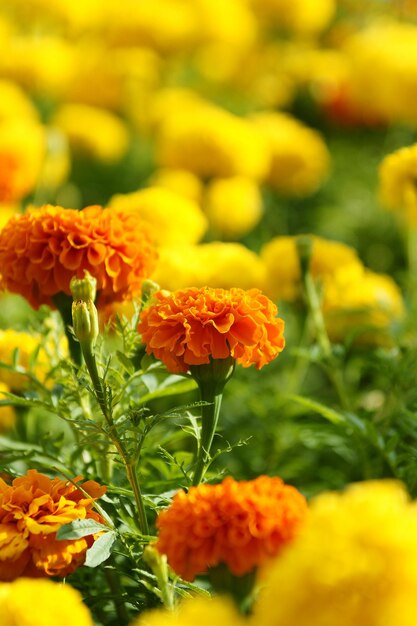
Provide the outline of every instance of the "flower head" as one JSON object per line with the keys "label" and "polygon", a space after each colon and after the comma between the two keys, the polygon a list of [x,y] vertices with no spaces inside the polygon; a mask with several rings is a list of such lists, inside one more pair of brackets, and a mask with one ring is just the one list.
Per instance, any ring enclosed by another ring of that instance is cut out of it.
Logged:
{"label": "flower head", "polygon": [[163,361],[171,372],[186,372],[190,366],[207,364],[212,359],[224,359],[230,356],[243,366],[248,367],[253,364],[259,369],[271,361],[283,350],[285,343],[283,334],[284,326],[283,320],[277,317],[277,307],[257,289],[245,291],[238,288],[228,290],[203,287],[185,289],[174,292],[160,291],[154,294],[153,303],[142,312],[138,328],[146,345],[147,354],[153,353],[155,357]]}
{"label": "flower head", "polygon": [[58,478],[51,479],[35,470],[29,470],[26,475],[15,479],[10,486],[0,478],[0,580],[9,581],[21,576],[34,577],[56,576],[65,577],[71,573],[84,562],[87,549],[94,542],[94,536],[89,536],[74,540],[58,541],[55,534],[61,526],[75,520],[92,518],[98,520],[102,519],[91,510],[96,499],[102,496],[106,489],[93,481],[81,483],[76,479],[83,491],[73,484]]}
{"label": "flower head", "polygon": [[83,604],[81,594],[69,585],[58,584],[48,580],[19,579],[12,583],[0,584],[0,610],[2,626],[51,626],[58,623],[62,626],[93,626],[93,621],[87,607]]}
{"label": "flower head", "polygon": [[239,176],[227,178],[215,179],[208,186],[205,197],[205,210],[212,229],[222,237],[229,239],[238,239],[250,232],[259,222],[263,214],[262,196],[258,185],[251,179]]}
{"label": "flower head", "polygon": [[52,369],[55,361],[67,354],[67,345],[64,338],[61,345],[57,347],[46,342],[44,347],[41,342],[41,337],[24,332],[19,332],[12,329],[0,330],[0,362],[12,367],[15,362],[16,366],[13,370],[6,367],[0,367],[0,381],[8,386],[12,391],[17,392],[23,391],[31,384],[27,374],[31,373],[41,381],[45,383],[49,371]]}
{"label": "flower head", "polygon": [[111,198],[109,206],[114,209],[129,212],[148,225],[152,233],[154,242],[159,245],[176,245],[197,243],[203,236],[207,228],[207,220],[203,212],[197,203],[174,191],[160,187],[153,186],[128,194],[117,194]]}
{"label": "flower head", "polygon": [[39,209],[33,209],[22,215],[12,218],[0,233],[0,265],[2,269],[1,287],[24,296],[35,309],[45,303],[53,307],[53,297],[60,292],[70,295],[70,280],[75,275],[81,279],[86,269],[96,279],[101,301],[126,300],[139,293],[142,280],[150,274],[156,260],[156,254],[148,236],[146,228],[134,215],[95,206],[88,207],[80,211],[47,205]]}
{"label": "flower head", "polygon": [[392,210],[397,211],[403,216],[408,223],[415,226],[417,223],[417,189],[416,185],[417,175],[417,144],[402,148],[386,156],[380,166],[379,174],[380,182],[379,194],[383,205]]}
{"label": "flower head", "polygon": [[170,507],[160,513],[157,522],[159,533],[156,547],[161,553],[166,554],[171,567],[186,580],[193,580],[197,574],[206,572],[208,568],[224,563],[234,575],[240,576],[250,572],[278,554],[283,546],[293,539],[306,516],[307,508],[305,499],[294,487],[286,485],[277,477],[262,476],[252,481],[236,481],[228,476],[221,484],[191,487],[188,494],[181,490],[176,494]]}
{"label": "flower head", "polygon": [[229,626],[244,626],[248,623],[238,612],[231,599],[224,597],[217,597],[213,598],[203,597],[195,597],[186,600],[174,611],[162,609],[148,611],[135,620],[131,626],[195,626],[197,623],[200,626],[211,626],[214,624],[223,624]]}
{"label": "flower head", "polygon": [[324,318],[328,334],[332,341],[343,341],[347,336],[356,334],[356,339],[361,343],[377,345],[390,343],[390,327],[396,322],[400,321],[404,314],[404,305],[401,292],[399,288],[390,276],[351,266],[341,268],[324,282],[324,293],[322,305]]}
{"label": "flower head", "polygon": [[254,617],[258,626],[297,626],[302,623],[311,626],[350,626],[354,624],[370,626],[408,626],[417,622],[417,509],[415,504],[411,504],[404,489],[400,484],[388,481],[372,481],[352,486],[343,494],[323,494],[312,502],[308,521],[299,537],[270,569]]}
{"label": "flower head", "polygon": [[[267,277],[267,285],[266,290],[270,297],[289,301],[293,301],[301,296],[301,268],[296,243],[296,237],[288,236],[274,238],[264,245],[261,251],[261,257],[266,265]],[[314,236],[310,236],[313,245],[309,271],[315,280],[323,280],[334,275],[340,268],[352,267],[358,271],[362,271],[362,264],[354,249],[340,242],[327,240]]]}
{"label": "flower head", "polygon": [[178,289],[184,289],[192,285],[196,287],[208,286],[208,287],[228,289],[235,287],[243,289],[258,288],[262,289],[265,283],[266,267],[257,254],[242,244],[235,242],[225,242],[213,241],[213,242],[189,246],[166,247],[159,249],[159,258],[153,278],[163,289],[174,291]]}
{"label": "flower head", "polygon": [[318,132],[306,126],[293,117],[287,114],[274,112],[263,112],[255,115],[253,119],[256,127],[264,136],[269,143],[271,158],[267,182],[280,193],[285,196],[306,196],[313,193],[320,187],[327,176],[330,163],[330,155],[325,143]]}

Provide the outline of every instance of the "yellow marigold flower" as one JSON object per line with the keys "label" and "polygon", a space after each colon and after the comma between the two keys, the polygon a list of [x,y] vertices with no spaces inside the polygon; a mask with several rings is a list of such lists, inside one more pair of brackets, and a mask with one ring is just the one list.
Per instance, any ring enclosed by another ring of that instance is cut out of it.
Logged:
{"label": "yellow marigold flower", "polygon": [[388,19],[375,19],[368,27],[356,32],[346,40],[343,46],[350,60],[352,68],[352,86],[354,99],[360,107],[375,114],[388,121],[396,121],[417,122],[417,113],[413,103],[417,93],[417,25]]}
{"label": "yellow marigold flower", "polygon": [[155,171],[150,180],[151,185],[155,187],[162,187],[170,190],[199,204],[201,202],[203,191],[203,186],[201,180],[194,174],[188,170],[180,169],[166,169],[160,169]]}
{"label": "yellow marigold flower", "polygon": [[285,484],[277,477],[261,476],[251,481],[236,481],[229,476],[220,484],[191,487],[186,494],[182,489],[176,494],[169,508],[160,512],[157,520],[158,536],[156,547],[161,554],[166,554],[171,568],[186,580],[193,580],[198,574],[205,573],[207,569],[225,563],[234,575],[240,576],[250,572],[280,553],[281,549],[296,536],[306,517],[307,509],[305,498],[293,487]]}
{"label": "yellow marigold flower", "polygon": [[198,205],[193,201],[173,191],[160,187],[150,187],[133,193],[116,195],[111,198],[109,205],[112,209],[122,210],[149,225],[149,229],[156,244],[165,245],[194,244],[201,239],[207,228],[207,219]]}
{"label": "yellow marigold flower", "polygon": [[[15,409],[11,406],[0,406],[0,433],[9,430],[14,426],[16,418]],[[5,392],[11,391],[8,386],[2,382],[0,382],[0,400],[6,399]],[[1,377],[1,370],[0,375]]]}
{"label": "yellow marigold flower", "polygon": [[398,211],[402,214],[408,223],[415,226],[417,225],[417,189],[416,185],[417,163],[417,144],[402,148],[386,156],[381,163],[379,171],[380,186],[379,191],[381,201],[387,208]]}
{"label": "yellow marigold flower", "polygon": [[214,624],[220,624],[230,626],[245,626],[247,620],[239,614],[231,599],[221,596],[216,598],[196,597],[185,600],[178,608],[173,611],[161,609],[146,612],[138,617],[130,626],[197,626],[211,626]]}
{"label": "yellow marigold flower", "polygon": [[268,24],[272,23],[277,26],[287,29],[291,32],[302,35],[311,35],[318,34],[326,28],[330,23],[336,11],[336,0],[251,0],[255,11],[268,20]]}
{"label": "yellow marigold flower", "polygon": [[73,152],[95,158],[101,161],[110,163],[120,160],[125,154],[128,148],[129,136],[125,123],[114,114],[103,109],[82,104],[64,104],[57,112],[51,121],[66,134]]}
{"label": "yellow marigold flower", "polygon": [[13,118],[19,118],[20,122],[23,119],[30,120],[34,122],[39,121],[39,114],[34,104],[20,87],[15,83],[9,80],[2,79],[0,82],[0,121],[3,122],[3,120]]}
{"label": "yellow marigold flower", "polygon": [[20,208],[18,204],[12,203],[0,203],[0,229],[4,227],[6,223],[10,220],[10,218],[16,215],[20,214]]}
{"label": "yellow marigold flower", "polygon": [[211,242],[192,246],[168,247],[159,249],[159,257],[155,272],[152,277],[162,288],[172,291],[192,286],[201,287],[205,286],[228,289],[235,287],[243,289],[255,288],[264,289],[266,277],[266,266],[256,253],[239,243],[229,242]]}
{"label": "yellow marigold flower", "polygon": [[193,5],[194,3],[187,0],[153,0],[151,4],[147,3],[138,3],[134,0],[124,0],[122,4],[118,2],[107,2],[99,7],[103,13],[103,38],[112,45],[138,45],[147,46],[161,53],[169,54],[188,49],[198,37],[199,25]]}
{"label": "yellow marigold flower", "polygon": [[93,626],[93,620],[87,607],[83,604],[81,594],[69,585],[56,583],[49,580],[19,579],[12,583],[6,583],[0,584],[0,612],[3,626],[51,626],[57,623],[61,626]]}
{"label": "yellow marigold flower", "polygon": [[58,98],[63,96],[77,71],[77,48],[71,43],[57,36],[45,35],[41,37],[25,36],[13,38],[0,59],[0,70],[3,76],[15,80],[30,92]]}
{"label": "yellow marigold flower", "polygon": [[[0,381],[5,384],[14,391],[22,391],[28,387],[29,380],[25,372],[30,372],[40,380],[44,381],[53,364],[54,355],[49,355],[47,349],[41,346],[41,337],[24,332],[19,332],[12,329],[0,330],[0,361],[8,365],[14,364],[14,360],[17,352],[18,356],[16,364],[22,372],[16,372],[0,367]],[[60,358],[66,354],[65,343],[60,348],[60,354],[55,355],[56,358]],[[32,368],[30,368],[30,362],[36,354]]]}
{"label": "yellow marigold flower", "polygon": [[139,293],[142,281],[152,273],[156,259],[156,253],[150,242],[146,226],[132,213],[92,206],[79,211],[48,205],[37,209],[33,209],[22,215],[12,218],[0,233],[0,265],[2,269],[1,288],[23,295],[35,309],[43,303],[53,307],[53,297],[60,292],[70,295],[69,283],[73,276],[83,277],[86,269],[97,281],[97,289],[103,301],[122,300],[128,299]]}
{"label": "yellow marigold flower", "polygon": [[256,179],[264,178],[269,167],[270,157],[267,140],[254,124],[250,120],[238,117],[214,105],[204,102],[194,102],[179,113],[178,109],[173,109],[160,126],[157,138],[157,156],[159,164],[165,167],[182,168],[187,169],[203,177],[224,177],[240,175]]}
{"label": "yellow marigold flower", "polygon": [[353,265],[340,268],[324,282],[323,313],[328,334],[333,341],[343,341],[349,333],[357,335],[358,342],[376,344],[386,343],[389,338],[390,327],[404,316],[404,306],[401,293],[395,282],[388,276],[375,273]]}
{"label": "yellow marigold flower", "polygon": [[252,230],[259,222],[263,213],[262,197],[258,186],[253,180],[239,176],[222,179],[214,179],[208,186],[206,191],[204,207],[211,226],[214,232],[222,237],[234,239],[238,239]]}
{"label": "yellow marigold flower", "polygon": [[138,328],[146,347],[146,351],[165,363],[166,367],[173,372],[187,372],[190,365],[200,365],[209,363],[211,359],[225,359],[231,356],[244,367],[255,365],[258,370],[277,357],[285,345],[283,320],[277,317],[277,307],[258,289],[244,290],[237,288],[227,290],[204,287],[199,289],[193,287],[171,293],[166,291],[155,292],[151,305],[142,311]]}
{"label": "yellow marigold flower", "polygon": [[[155,88],[159,85],[161,60],[151,49],[137,46],[118,48],[107,48],[102,40],[87,38],[77,45],[76,55],[76,63],[77,71],[68,83],[65,95],[65,101],[83,103],[125,113],[142,129],[141,121],[144,115],[144,109],[148,108],[147,102]],[[141,104],[138,108],[139,99]]]}
{"label": "yellow marigold flower", "polygon": [[0,202],[17,202],[33,191],[38,181],[46,151],[46,136],[42,126],[29,120],[15,119],[5,119],[0,125]]}
{"label": "yellow marigold flower", "polygon": [[99,515],[92,511],[95,500],[102,496],[106,489],[91,480],[80,484],[80,477],[74,480],[82,486],[83,492],[70,482],[56,478],[52,479],[34,470],[29,470],[26,475],[15,479],[10,486],[0,478],[0,581],[10,581],[22,576],[33,577],[55,576],[66,577],[84,562],[87,549],[95,541],[92,535],[80,539],[59,541],[55,535],[61,526],[77,519],[92,519],[102,521]]}
{"label": "yellow marigold flower", "polygon": [[264,112],[252,116],[255,125],[269,143],[271,155],[270,169],[266,181],[281,194],[291,196],[305,196],[315,192],[323,183],[328,174],[330,162],[330,155],[325,143],[318,132],[306,126],[294,118],[287,114],[275,112]]}
{"label": "yellow marigold flower", "polygon": [[[301,270],[296,245],[296,237],[284,236],[274,238],[264,245],[261,251],[261,257],[266,266],[267,275],[265,291],[274,299],[292,301],[296,300],[301,294]],[[333,275],[338,268],[353,265],[361,269],[362,265],[354,249],[342,243],[323,239],[312,235],[313,246],[310,270],[315,279],[322,280],[326,277]]]}
{"label": "yellow marigold flower", "polygon": [[417,510],[415,504],[410,503],[404,488],[398,483],[387,481],[373,481],[351,486],[342,494],[323,494],[313,501],[307,523],[299,537],[282,555],[272,567],[266,579],[265,586],[255,607],[254,622],[259,626],[298,626],[303,623],[312,626],[350,626],[354,624],[370,626],[409,626],[417,621]]}

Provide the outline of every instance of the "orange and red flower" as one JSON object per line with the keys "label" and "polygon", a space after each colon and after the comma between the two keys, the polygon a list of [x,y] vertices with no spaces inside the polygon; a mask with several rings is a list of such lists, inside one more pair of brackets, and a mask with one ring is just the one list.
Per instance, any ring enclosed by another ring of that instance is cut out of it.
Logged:
{"label": "orange and red flower", "polygon": [[285,484],[277,477],[261,476],[251,481],[236,481],[229,476],[219,485],[205,484],[190,488],[188,494],[181,490],[176,494],[170,507],[159,514],[157,521],[159,532],[156,547],[161,554],[165,554],[172,569],[186,580],[192,580],[198,575],[222,563],[226,564],[233,574],[239,576],[246,574],[278,554],[283,547],[296,536],[306,516],[307,506],[304,496],[293,487]]}
{"label": "orange and red flower", "polygon": [[253,289],[246,291],[239,288],[225,289],[204,287],[183,289],[174,292],[160,291],[154,294],[154,299],[151,305],[143,310],[138,328],[146,345],[147,352],[164,362],[168,369],[173,372],[187,372],[189,366],[207,364],[211,359],[224,359],[232,356],[240,364],[247,368],[254,363],[258,369],[271,361],[283,350],[285,343],[283,334],[284,328],[284,321],[277,317],[277,306],[257,289]]}
{"label": "orange and red flower", "polygon": [[92,535],[78,539],[60,541],[56,539],[56,533],[61,526],[79,519],[92,519],[102,522],[101,517],[92,510],[95,500],[104,494],[106,488],[93,481],[79,482],[80,478],[75,480],[83,490],[78,489],[74,484],[56,478],[52,479],[34,470],[29,470],[26,475],[15,479],[10,486],[0,477],[0,581],[10,581],[22,576],[28,577],[67,576],[84,563],[87,548],[95,541]]}
{"label": "orange and red flower", "polygon": [[36,309],[42,304],[54,306],[53,297],[60,292],[70,295],[70,281],[73,276],[83,277],[86,269],[97,281],[97,289],[100,294],[100,302],[123,301],[139,294],[142,281],[152,273],[156,262],[156,252],[151,243],[147,229],[134,215],[97,206],[91,206],[79,211],[48,205],[33,209],[22,215],[12,217],[0,233],[0,246],[1,288],[20,294]]}

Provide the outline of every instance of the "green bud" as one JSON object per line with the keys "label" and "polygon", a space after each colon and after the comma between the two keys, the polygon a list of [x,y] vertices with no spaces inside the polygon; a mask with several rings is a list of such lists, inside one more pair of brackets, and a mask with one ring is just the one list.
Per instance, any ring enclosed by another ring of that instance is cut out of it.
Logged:
{"label": "green bud", "polygon": [[85,301],[80,299],[74,301],[72,305],[72,316],[74,333],[80,344],[85,346],[88,345],[91,349],[94,345],[99,332],[98,315],[97,310],[92,299]]}
{"label": "green bud", "polygon": [[92,300],[94,303],[96,296],[96,286],[97,282],[95,278],[89,274],[88,270],[84,270],[84,278],[79,279],[75,275],[71,280],[70,285],[70,289],[74,300],[81,300],[85,301]]}
{"label": "green bud", "polygon": [[142,284],[141,290],[142,300],[145,304],[153,295],[153,294],[160,290],[160,286],[154,281],[150,279],[145,279]]}

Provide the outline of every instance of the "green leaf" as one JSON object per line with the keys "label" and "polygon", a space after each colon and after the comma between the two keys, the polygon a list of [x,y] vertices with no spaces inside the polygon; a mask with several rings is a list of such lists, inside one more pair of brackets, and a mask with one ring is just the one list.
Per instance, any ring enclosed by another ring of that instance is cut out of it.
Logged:
{"label": "green leaf", "polygon": [[143,396],[139,399],[138,404],[143,404],[151,400],[158,398],[166,397],[180,394],[188,392],[194,390],[197,386],[196,382],[190,378],[190,380],[186,379],[168,386],[169,387],[160,388]]}
{"label": "green leaf", "polygon": [[56,537],[59,540],[73,540],[104,531],[108,531],[108,527],[103,525],[92,519],[84,519],[82,520],[74,520],[73,522],[63,525],[58,529]]}
{"label": "green leaf", "polygon": [[291,395],[285,396],[289,399],[316,412],[329,421],[334,424],[346,423],[346,419],[344,415],[312,399],[297,395]]}
{"label": "green leaf", "polygon": [[96,567],[109,558],[111,551],[112,546],[116,538],[116,532],[110,531],[103,535],[98,538],[91,547],[87,550],[85,564],[88,567]]}

